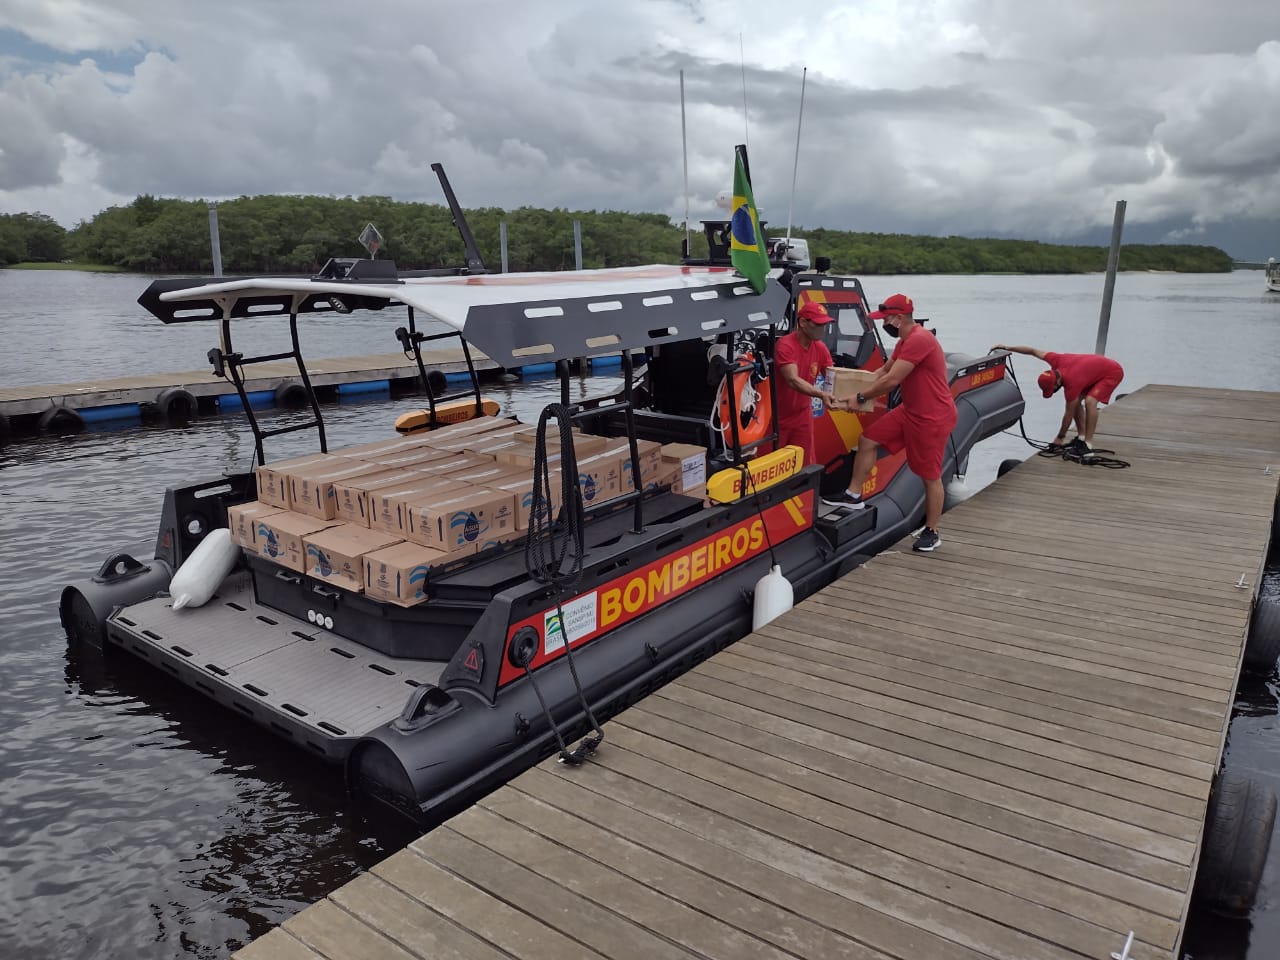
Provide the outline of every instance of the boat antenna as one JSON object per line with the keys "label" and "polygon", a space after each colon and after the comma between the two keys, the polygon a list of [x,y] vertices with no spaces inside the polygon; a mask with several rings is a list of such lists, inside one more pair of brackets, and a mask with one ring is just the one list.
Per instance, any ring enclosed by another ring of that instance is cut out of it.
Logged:
{"label": "boat antenna", "polygon": [[682,145],[685,207],[684,214],[685,238],[685,256],[689,257],[691,253],[691,243],[689,209],[689,193],[686,126],[685,113],[684,73],[682,68],[679,72],[681,115]]}
{"label": "boat antenna", "polygon": [[747,93],[746,88],[745,65],[745,60],[743,50],[743,42],[741,31],[739,35],[740,45],[740,60],[742,83],[744,111],[744,144],[749,145],[748,128]]}
{"label": "boat antenna", "polygon": [[798,117],[795,156],[793,167],[793,179],[788,211],[785,251],[790,252],[790,246],[792,223],[792,217],[797,179],[801,132],[805,87],[807,76],[807,67],[805,67],[802,74],[802,84],[799,113]]}

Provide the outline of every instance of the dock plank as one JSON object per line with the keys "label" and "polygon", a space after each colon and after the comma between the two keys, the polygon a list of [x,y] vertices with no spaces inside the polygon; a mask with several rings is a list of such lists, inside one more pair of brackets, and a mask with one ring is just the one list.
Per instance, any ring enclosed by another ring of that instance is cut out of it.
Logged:
{"label": "dock plank", "polygon": [[1047,458],[1033,458],[943,517],[943,550],[922,558],[903,541],[640,702],[607,724],[605,744],[580,768],[545,761],[373,870],[373,878],[411,901],[411,909],[380,921],[373,905],[340,890],[236,955],[247,960],[271,955],[258,945],[280,943],[286,960],[368,956],[369,945],[426,950],[404,923],[448,923],[504,956],[849,957],[864,960],[1067,960],[1109,956],[1134,932],[1133,958],[1174,960],[1180,952],[1211,781],[1221,758],[1253,599],[1268,545],[1280,473],[1280,394],[1146,386],[1105,413],[1101,442],[1133,465],[1115,472]]}

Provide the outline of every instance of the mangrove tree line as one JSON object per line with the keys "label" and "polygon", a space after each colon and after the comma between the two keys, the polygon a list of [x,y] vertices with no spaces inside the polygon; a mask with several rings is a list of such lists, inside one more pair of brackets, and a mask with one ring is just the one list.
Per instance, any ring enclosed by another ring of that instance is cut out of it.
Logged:
{"label": "mangrove tree line", "polygon": [[[366,256],[358,238],[366,223],[373,223],[385,239],[379,257],[390,257],[405,269],[448,267],[463,263],[463,247],[446,206],[398,201],[376,196],[355,198],[265,195],[220,202],[218,212],[223,268],[226,273],[312,273],[331,256]],[[73,261],[147,272],[207,274],[212,270],[207,203],[143,196],[126,206],[111,207],[69,231],[41,213],[0,215],[0,263]],[[507,223],[510,271],[571,269],[574,265],[573,220],[581,222],[584,267],[602,267],[678,261],[684,232],[664,215],[522,207],[514,210],[481,207],[465,213],[489,269],[500,269],[499,223]],[[1034,241],[888,234],[797,228],[791,234],[808,240],[811,254],[829,256],[833,271],[856,274],[993,273],[1079,273],[1104,271],[1108,251],[1103,247],[1047,244]],[[1124,245],[1120,269],[1187,272],[1227,272],[1233,267],[1230,256],[1214,246],[1162,245]],[[695,230],[693,252],[701,253],[701,233]]]}

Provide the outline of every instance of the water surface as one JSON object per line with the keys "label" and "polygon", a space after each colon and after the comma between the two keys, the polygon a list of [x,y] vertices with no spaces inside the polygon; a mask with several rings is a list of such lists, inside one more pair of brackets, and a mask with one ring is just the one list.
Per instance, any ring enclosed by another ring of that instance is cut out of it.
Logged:
{"label": "water surface", "polygon": [[[68,645],[57,620],[57,595],[66,580],[90,573],[112,549],[154,536],[163,488],[250,466],[254,445],[233,415],[170,431],[143,427],[16,442],[0,450],[0,726],[7,733],[0,770],[0,956],[43,958],[163,958],[224,956],[396,850],[408,838],[359,819],[349,810],[336,771],[284,745],[130,658],[101,656]],[[161,325],[133,303],[149,280],[129,275],[0,271],[0,381],[10,386],[199,368],[217,333],[208,324]],[[1280,381],[1280,296],[1265,296],[1260,272],[1208,276],[1120,275],[1107,350],[1127,368],[1121,393],[1151,382],[1272,390]],[[1069,352],[1093,350],[1103,277],[950,277],[868,278],[867,291],[873,303],[899,290],[912,296],[948,350],[980,354],[998,340]],[[1274,850],[1252,920],[1229,924],[1196,916],[1187,947],[1195,957],[1268,959],[1280,952],[1280,852]],[[1280,790],[1280,734],[1275,677],[1245,682],[1229,745],[1228,764],[1257,774]],[[303,318],[304,348],[312,358],[396,351],[391,331],[404,317],[390,314]],[[324,411],[334,446],[387,437],[394,415],[416,404],[400,401],[328,406]],[[1041,363],[1020,357],[1015,368],[1029,390],[1026,430],[1041,439],[1055,431],[1062,402],[1042,400],[1033,385]],[[975,490],[993,478],[1000,460],[1029,453],[1016,431],[993,439],[974,455],[968,481]],[[493,386],[489,394],[528,419],[557,394],[553,382]],[[279,437],[276,456],[310,450],[308,436]],[[279,322],[257,317],[236,329],[278,336]],[[576,381],[575,392],[604,390],[602,381]]]}

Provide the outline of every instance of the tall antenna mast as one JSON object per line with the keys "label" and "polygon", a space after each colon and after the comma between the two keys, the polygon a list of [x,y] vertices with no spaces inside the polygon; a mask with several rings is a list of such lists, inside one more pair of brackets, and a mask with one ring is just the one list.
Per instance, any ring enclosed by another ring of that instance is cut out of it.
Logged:
{"label": "tall antenna mast", "polygon": [[742,35],[740,31],[740,59],[742,82],[744,113],[744,145],[749,146],[748,125],[747,98],[745,71],[745,64]]}
{"label": "tall antenna mast", "polygon": [[682,68],[679,72],[681,113],[682,145],[684,180],[684,191],[685,209],[684,214],[685,236],[685,246],[684,251],[687,258],[691,253],[689,206],[688,163],[687,158],[687,140],[685,112],[684,74]]}
{"label": "tall antenna mast", "polygon": [[791,196],[789,203],[786,239],[787,245],[785,250],[790,251],[791,228],[798,169],[798,162],[801,138],[801,132],[805,87],[807,76],[807,67],[805,67],[802,76],[802,85],[799,114],[797,125],[797,132]]}

